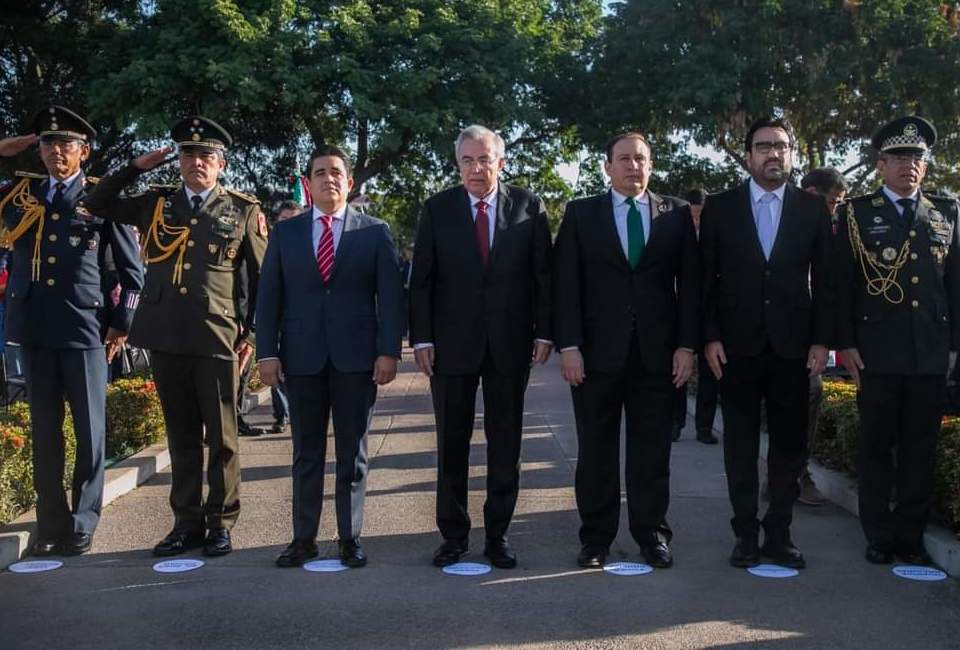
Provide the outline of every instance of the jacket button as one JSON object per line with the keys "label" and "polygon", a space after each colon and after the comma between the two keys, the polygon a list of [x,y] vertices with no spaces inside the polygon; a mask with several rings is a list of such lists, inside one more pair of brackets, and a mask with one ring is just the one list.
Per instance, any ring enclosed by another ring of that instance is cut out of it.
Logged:
{"label": "jacket button", "polygon": [[99,301],[95,301],[93,302],[94,306],[100,306],[100,302]]}
{"label": "jacket button", "polygon": [[50,256],[46,259],[49,264],[53,264],[56,263],[56,257],[54,256]]}
{"label": "jacket button", "polygon": [[55,284],[55,279],[51,278],[49,278],[48,280],[47,278],[46,284],[49,286],[54,286]]}
{"label": "jacket button", "polygon": [[183,295],[187,294],[188,290],[187,287],[180,287],[179,291],[181,295]]}
{"label": "jacket button", "polygon": [[765,270],[765,275],[766,277],[770,277],[771,275],[771,271],[769,270]]}
{"label": "jacket button", "polygon": [[911,260],[915,260],[918,259],[918,254],[914,252],[910,254],[910,255]]}
{"label": "jacket button", "polygon": [[868,321],[869,319],[869,317],[865,315],[864,314],[863,319],[864,321]]}
{"label": "jacket button", "polygon": [[192,266],[191,263],[187,262],[186,261],[183,265],[183,269],[186,270],[190,270]]}
{"label": "jacket button", "polygon": [[326,289],[325,292],[325,294],[329,295],[331,293],[330,289]]}
{"label": "jacket button", "polygon": [[912,303],[911,302],[913,308],[918,308],[919,306],[919,301],[917,300],[913,300]]}
{"label": "jacket button", "polygon": [[917,276],[912,276],[911,279],[911,283],[914,284],[918,284],[919,282],[919,277]]}
{"label": "jacket button", "polygon": [[910,237],[916,237],[916,233],[917,234],[915,230],[910,230],[909,233]]}
{"label": "jacket button", "polygon": [[769,305],[771,303],[770,299],[765,299],[764,302],[765,305]]}
{"label": "jacket button", "polygon": [[187,246],[189,247],[193,247],[195,244],[196,243],[192,240],[188,240],[187,242]]}
{"label": "jacket button", "polygon": [[60,216],[58,213],[54,213],[50,215],[50,218],[55,221],[59,220]]}
{"label": "jacket button", "polygon": [[55,234],[50,234],[48,238],[49,240],[49,241],[53,242],[57,241],[57,235]]}
{"label": "jacket button", "polygon": [[191,218],[190,220],[190,224],[192,225],[196,225],[198,222],[199,221],[195,218]]}

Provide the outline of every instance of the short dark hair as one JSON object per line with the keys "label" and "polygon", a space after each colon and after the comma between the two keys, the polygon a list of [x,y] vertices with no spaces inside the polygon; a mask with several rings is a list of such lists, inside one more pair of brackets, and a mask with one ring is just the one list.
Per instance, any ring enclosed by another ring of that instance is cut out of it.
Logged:
{"label": "short dark hair", "polygon": [[605,146],[606,156],[607,162],[612,162],[612,157],[613,149],[619,141],[627,139],[636,139],[641,140],[652,154],[652,148],[646,137],[641,132],[629,131],[618,134],[609,140]]}
{"label": "short dark hair", "polygon": [[330,145],[324,144],[315,148],[311,154],[306,169],[306,175],[309,180],[311,175],[314,162],[317,158],[331,156],[339,158],[343,161],[348,176],[352,176],[352,163],[350,158],[345,150],[335,145]]}
{"label": "short dark hair", "polygon": [[691,205],[702,205],[706,199],[707,193],[701,188],[693,188],[686,192],[683,198]]}
{"label": "short dark hair", "polygon": [[847,191],[850,187],[845,178],[837,169],[830,167],[820,167],[812,170],[802,177],[800,184],[801,188],[805,190],[812,187],[820,194],[825,195],[836,189]]}
{"label": "short dark hair", "polygon": [[759,119],[752,123],[747,132],[744,142],[746,153],[752,149],[754,135],[760,128],[776,128],[784,130],[787,134],[790,145],[793,146],[795,142],[795,136],[793,127],[786,118],[770,118],[769,117]]}
{"label": "short dark hair", "polygon": [[279,205],[277,211],[278,213],[289,210],[294,210],[298,212],[303,210],[303,206],[295,201],[291,200],[283,200]]}

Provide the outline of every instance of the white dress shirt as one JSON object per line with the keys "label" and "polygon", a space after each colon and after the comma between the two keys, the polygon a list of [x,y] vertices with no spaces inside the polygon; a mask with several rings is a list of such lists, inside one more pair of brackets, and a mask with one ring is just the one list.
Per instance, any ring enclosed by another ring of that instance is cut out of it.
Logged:
{"label": "white dress shirt", "polygon": [[[332,214],[333,218],[331,224],[333,232],[334,252],[337,250],[342,236],[345,222],[346,204],[337,211]],[[321,236],[324,229],[321,217],[325,214],[315,204],[312,210],[312,234],[313,250],[315,254],[318,249]]]}
{"label": "white dress shirt", "polygon": [[69,189],[75,180],[76,181],[81,174],[81,170],[79,170],[65,180],[59,180],[50,175],[49,177],[48,188],[46,196],[46,201],[49,203],[53,198],[56,192],[56,183],[63,183],[64,187],[63,193],[65,194]]}
{"label": "white dress shirt", "polygon": [[781,220],[784,196],[786,184],[785,183],[772,192],[769,192],[761,187],[751,178],[749,184],[751,199],[751,207],[754,221],[759,237],[759,211],[761,207],[760,200],[764,195],[769,193],[775,196],[776,200],[771,201],[768,207],[772,216],[773,222],[773,233],[775,242]]}
{"label": "white dress shirt", "polygon": [[919,189],[914,191],[910,196],[901,196],[886,186],[885,184],[882,189],[882,191],[893,204],[899,215],[903,215],[904,207],[897,202],[905,198],[912,200],[914,204],[914,210],[915,208],[919,193]]}
{"label": "white dress shirt", "polygon": [[208,188],[199,193],[195,192],[188,188],[189,187],[184,186],[186,193],[188,204],[192,210],[193,206],[193,202],[192,200],[194,196],[199,196],[201,199],[200,206],[202,206],[206,201],[213,189],[213,187]]}
{"label": "white dress shirt", "polygon": [[[611,195],[616,228],[625,257],[629,258],[627,217],[629,210],[628,197],[611,188]],[[640,196],[633,197],[641,216],[641,220],[644,236],[644,244],[648,243],[651,230],[651,217],[649,195],[645,190]]]}

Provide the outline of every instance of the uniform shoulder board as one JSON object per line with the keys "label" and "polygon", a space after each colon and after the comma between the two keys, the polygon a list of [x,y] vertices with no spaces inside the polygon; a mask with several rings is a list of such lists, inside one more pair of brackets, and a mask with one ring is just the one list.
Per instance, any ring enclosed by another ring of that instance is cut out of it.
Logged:
{"label": "uniform shoulder board", "polygon": [[16,176],[21,177],[35,179],[47,179],[49,175],[45,174],[41,174],[30,172],[17,170],[15,173]]}
{"label": "uniform shoulder board", "polygon": [[260,203],[259,199],[254,196],[247,194],[241,192],[232,188],[224,187],[224,190],[230,194],[237,197],[250,203],[258,204]]}
{"label": "uniform shoulder board", "polygon": [[174,192],[179,189],[180,185],[178,184],[150,184],[147,186],[149,191],[158,192],[164,194],[170,194]]}

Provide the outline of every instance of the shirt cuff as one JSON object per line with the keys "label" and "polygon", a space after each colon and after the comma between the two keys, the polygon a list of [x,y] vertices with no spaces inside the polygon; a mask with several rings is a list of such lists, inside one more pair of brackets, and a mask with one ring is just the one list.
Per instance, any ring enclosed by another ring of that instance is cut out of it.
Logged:
{"label": "shirt cuff", "polygon": [[433,348],[435,345],[431,342],[424,342],[422,343],[417,343],[413,345],[414,350],[418,350],[422,349]]}
{"label": "shirt cuff", "polygon": [[577,346],[571,346],[560,349],[560,352],[573,351],[579,351],[579,347]]}
{"label": "shirt cuff", "polygon": [[540,338],[536,338],[534,342],[542,343],[547,345],[552,346],[554,345],[553,341],[545,339]]}
{"label": "shirt cuff", "polygon": [[279,357],[265,357],[257,359],[258,362],[260,362],[268,360],[279,360]]}

